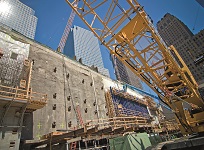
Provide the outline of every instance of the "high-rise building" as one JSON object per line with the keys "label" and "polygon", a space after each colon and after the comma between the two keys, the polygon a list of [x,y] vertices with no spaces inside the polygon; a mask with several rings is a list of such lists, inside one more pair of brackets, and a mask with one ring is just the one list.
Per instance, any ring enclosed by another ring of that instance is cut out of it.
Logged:
{"label": "high-rise building", "polygon": [[200,5],[204,8],[204,0],[196,0]]}
{"label": "high-rise building", "polygon": [[142,89],[142,87],[141,80],[127,67],[118,59],[116,58],[118,57],[112,56],[112,62],[114,67],[117,80],[121,81],[128,84],[132,85],[141,89]]}
{"label": "high-rise building", "polygon": [[157,23],[157,28],[159,33],[168,46],[173,45],[177,50],[180,55],[186,64],[188,66],[196,81],[200,84],[204,83],[204,30],[202,30],[198,33],[194,35],[184,23],[174,16],[168,13]]}
{"label": "high-rise building", "polygon": [[100,49],[98,40],[91,31],[85,29],[78,26],[74,26],[71,30],[70,32],[63,51],[64,54],[72,58],[75,58],[78,62],[81,58],[83,64],[88,65],[86,66],[93,67],[91,66],[97,67],[99,72],[104,75],[110,77],[108,69],[104,68],[102,57]]}
{"label": "high-rise building", "polygon": [[29,38],[34,39],[35,35],[36,28],[37,24],[37,18],[35,15],[34,17],[35,11],[18,0],[1,0],[0,3],[0,23],[9,27],[24,35]]}

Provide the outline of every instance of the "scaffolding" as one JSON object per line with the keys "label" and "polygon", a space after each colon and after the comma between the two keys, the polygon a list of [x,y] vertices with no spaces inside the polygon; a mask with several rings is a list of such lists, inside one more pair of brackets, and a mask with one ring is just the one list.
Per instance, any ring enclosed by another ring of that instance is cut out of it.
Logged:
{"label": "scaffolding", "polygon": [[1,105],[10,105],[15,103],[15,105],[21,107],[22,104],[26,104],[26,109],[31,110],[33,111],[37,109],[42,109],[40,108],[44,107],[47,102],[47,96],[46,94],[34,92],[30,87],[31,75],[32,68],[32,64],[30,61],[26,60],[24,62],[24,66],[21,75],[20,83],[18,85],[20,86],[11,86],[1,85],[0,83],[0,97]]}
{"label": "scaffolding", "polygon": [[0,142],[0,149],[4,149],[10,147],[17,149],[19,148],[20,141],[23,125],[24,115],[27,113],[32,113],[32,112],[45,106],[47,102],[47,95],[45,94],[34,92],[30,87],[32,64],[29,60],[24,60],[24,65],[18,79],[21,82],[16,85],[11,86],[5,85],[0,84],[0,109],[1,107],[0,116],[0,133],[1,137],[0,138],[2,138]]}
{"label": "scaffolding", "polygon": [[107,91],[105,95],[106,96],[106,100],[108,112],[108,116],[110,117],[129,116],[138,116],[146,118],[150,118],[147,108],[148,103],[145,100],[129,94],[129,93],[115,89],[116,88],[110,88],[110,91]]}
{"label": "scaffolding", "polygon": [[[105,95],[109,118],[103,118],[92,120],[88,120],[81,122],[79,122],[78,126],[74,127],[71,131],[59,132],[52,132],[48,134],[42,136],[40,140],[26,140],[24,145],[29,145],[34,148],[41,147],[52,147],[56,145],[65,144],[66,142],[67,147],[71,149],[73,148],[76,149],[81,147],[80,143],[86,142],[85,143],[87,149],[87,142],[94,142],[96,147],[97,141],[105,139],[107,142],[105,146],[106,147],[110,146],[108,142],[110,138],[112,138],[125,135],[125,134],[132,133],[144,132],[151,133],[167,133],[167,134],[171,132],[178,131],[178,126],[174,122],[166,121],[161,123],[161,125],[152,125],[151,121],[152,121],[150,116],[147,111],[147,105],[151,105],[152,107],[156,107],[155,103],[150,100],[150,102],[146,102],[145,100],[129,94],[123,91],[118,90],[114,88],[110,88],[110,90],[106,91]],[[131,104],[135,104],[141,110],[133,110]],[[126,103],[117,102],[117,100],[125,101]],[[131,105],[130,110],[127,106]],[[132,102],[130,104],[127,102]]]}
{"label": "scaffolding", "polygon": [[147,119],[145,119],[141,117],[114,117],[112,118],[104,119],[88,120],[85,122],[83,128],[76,128],[75,130],[67,132],[53,132],[43,136],[40,140],[26,140],[24,144],[32,146],[33,148],[36,147],[45,145],[50,146],[54,145],[58,143],[65,143],[69,144],[70,147],[72,143],[78,141],[78,142],[82,140],[85,141],[99,139],[107,139],[122,135],[128,132],[145,132],[151,132],[153,128],[152,128],[151,124],[148,123]]}

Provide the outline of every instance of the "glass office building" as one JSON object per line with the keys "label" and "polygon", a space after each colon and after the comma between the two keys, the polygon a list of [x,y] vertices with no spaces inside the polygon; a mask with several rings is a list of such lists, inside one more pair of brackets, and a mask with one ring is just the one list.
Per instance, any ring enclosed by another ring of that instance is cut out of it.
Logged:
{"label": "glass office building", "polygon": [[118,80],[125,83],[132,85],[138,88],[143,89],[141,80],[140,80],[138,76],[137,76],[127,67],[119,60],[116,56],[112,55],[112,63],[114,67],[115,72],[117,80]]}
{"label": "glass office building", "polygon": [[24,35],[29,38],[34,39],[36,30],[37,22],[37,18],[38,17],[34,16],[35,12],[34,10],[22,3],[18,0],[0,0],[0,23],[1,23],[7,26]]}
{"label": "glass office building", "polygon": [[204,8],[204,0],[196,0],[200,5]]}
{"label": "glass office building", "polygon": [[104,66],[100,49],[98,40],[94,35],[92,32],[78,26],[74,26],[71,30],[70,32],[63,51],[64,54],[72,58],[76,58],[76,59],[78,62],[80,58],[81,59],[83,64],[87,65],[87,66],[91,67],[93,66],[98,68],[98,72],[99,72],[104,75],[110,77],[108,69],[104,68]]}

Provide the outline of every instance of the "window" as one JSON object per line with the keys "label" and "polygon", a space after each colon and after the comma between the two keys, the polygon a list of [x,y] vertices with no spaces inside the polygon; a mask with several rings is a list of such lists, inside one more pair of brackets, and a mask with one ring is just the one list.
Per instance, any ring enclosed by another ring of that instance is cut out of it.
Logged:
{"label": "window", "polygon": [[0,58],[3,57],[3,52],[0,48]]}
{"label": "window", "polygon": [[13,52],[12,51],[11,56],[10,58],[13,59],[17,60],[18,54]]}
{"label": "window", "polygon": [[169,18],[167,21],[168,25],[170,22]]}

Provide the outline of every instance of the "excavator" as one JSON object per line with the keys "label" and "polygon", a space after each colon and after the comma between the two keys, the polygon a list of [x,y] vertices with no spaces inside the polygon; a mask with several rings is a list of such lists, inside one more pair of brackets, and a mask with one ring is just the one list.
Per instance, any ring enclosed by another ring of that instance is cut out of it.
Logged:
{"label": "excavator", "polygon": [[[140,4],[135,0],[128,0],[124,1],[116,0],[105,0],[101,1],[91,0],[82,0],[78,2],[78,0],[65,0],[68,4],[100,41],[110,52],[113,55],[118,59],[153,90],[159,96],[160,100],[171,108],[175,115],[181,131],[183,135],[198,134],[202,135],[204,132],[204,101],[201,97],[198,90],[198,86],[190,71],[178,53],[174,46],[167,47],[165,43],[160,36],[154,27],[151,19]],[[78,3],[78,5],[74,4]]]}

